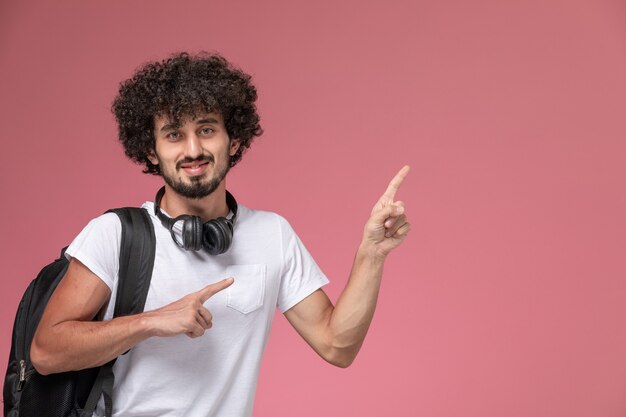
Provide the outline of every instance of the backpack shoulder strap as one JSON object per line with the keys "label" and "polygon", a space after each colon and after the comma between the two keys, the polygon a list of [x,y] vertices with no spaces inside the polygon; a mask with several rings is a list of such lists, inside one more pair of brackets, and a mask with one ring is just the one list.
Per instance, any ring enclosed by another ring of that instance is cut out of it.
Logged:
{"label": "backpack shoulder strap", "polygon": [[120,247],[119,278],[115,306],[114,317],[139,313],[143,311],[151,278],[155,255],[155,234],[153,224],[147,211],[141,208],[128,207],[108,210],[117,214],[121,220],[122,226],[121,246]]}
{"label": "backpack shoulder strap", "polygon": [[[140,313],[144,308],[152,273],[155,255],[156,242],[153,224],[147,211],[141,208],[128,207],[107,210],[118,215],[122,225],[122,232],[120,246],[119,272],[115,306],[114,317]],[[81,415],[91,417],[101,394],[104,395],[105,405],[105,416],[112,417],[112,391],[114,379],[112,368],[116,359],[114,359],[101,367]]]}

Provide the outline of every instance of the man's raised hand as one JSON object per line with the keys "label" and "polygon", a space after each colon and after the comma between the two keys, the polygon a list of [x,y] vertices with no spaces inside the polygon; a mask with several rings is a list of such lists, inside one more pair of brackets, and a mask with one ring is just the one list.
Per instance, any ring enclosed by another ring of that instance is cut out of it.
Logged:
{"label": "man's raised hand", "polygon": [[395,176],[389,184],[386,190],[376,203],[365,226],[363,244],[367,247],[373,249],[376,256],[386,257],[387,254],[401,243],[406,237],[410,229],[410,225],[407,220],[404,203],[400,201],[395,201],[396,194],[410,170],[410,166],[404,166]]}
{"label": "man's raised hand", "polygon": [[209,285],[178,300],[156,310],[145,313],[145,317],[149,322],[149,327],[153,336],[174,336],[183,333],[192,338],[202,336],[206,330],[212,328],[212,316],[208,309],[203,304],[214,295],[232,285],[235,280],[231,277]]}

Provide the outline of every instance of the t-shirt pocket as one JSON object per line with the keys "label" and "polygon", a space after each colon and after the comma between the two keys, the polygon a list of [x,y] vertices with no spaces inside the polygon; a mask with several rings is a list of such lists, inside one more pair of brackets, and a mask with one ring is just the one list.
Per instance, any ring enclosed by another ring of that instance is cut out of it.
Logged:
{"label": "t-shirt pocket", "polygon": [[244,314],[248,314],[260,308],[263,304],[265,292],[266,274],[266,264],[251,264],[249,265],[232,265],[227,267],[226,272],[227,277],[234,276],[234,282],[231,286],[227,288],[227,306],[236,310]]}

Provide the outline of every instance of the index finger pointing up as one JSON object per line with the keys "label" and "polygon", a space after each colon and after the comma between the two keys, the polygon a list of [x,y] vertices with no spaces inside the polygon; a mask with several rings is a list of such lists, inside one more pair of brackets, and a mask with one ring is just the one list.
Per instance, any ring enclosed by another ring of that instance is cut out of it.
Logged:
{"label": "index finger pointing up", "polygon": [[411,168],[406,164],[395,176],[391,181],[381,199],[387,199],[393,201],[397,192],[405,178],[408,174]]}

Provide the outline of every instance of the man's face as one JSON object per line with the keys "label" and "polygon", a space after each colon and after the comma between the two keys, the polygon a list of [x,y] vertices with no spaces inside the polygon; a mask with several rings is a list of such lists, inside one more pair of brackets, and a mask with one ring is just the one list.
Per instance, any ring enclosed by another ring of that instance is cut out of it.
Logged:
{"label": "man's face", "polygon": [[230,167],[230,157],[235,154],[239,147],[239,141],[229,139],[221,114],[214,112],[204,114],[192,119],[188,118],[180,121],[178,125],[171,122],[167,116],[155,116],[155,152],[149,158],[152,163],[160,166],[161,173],[166,183],[177,193],[187,198],[198,199],[209,195],[218,187],[225,177]]}

